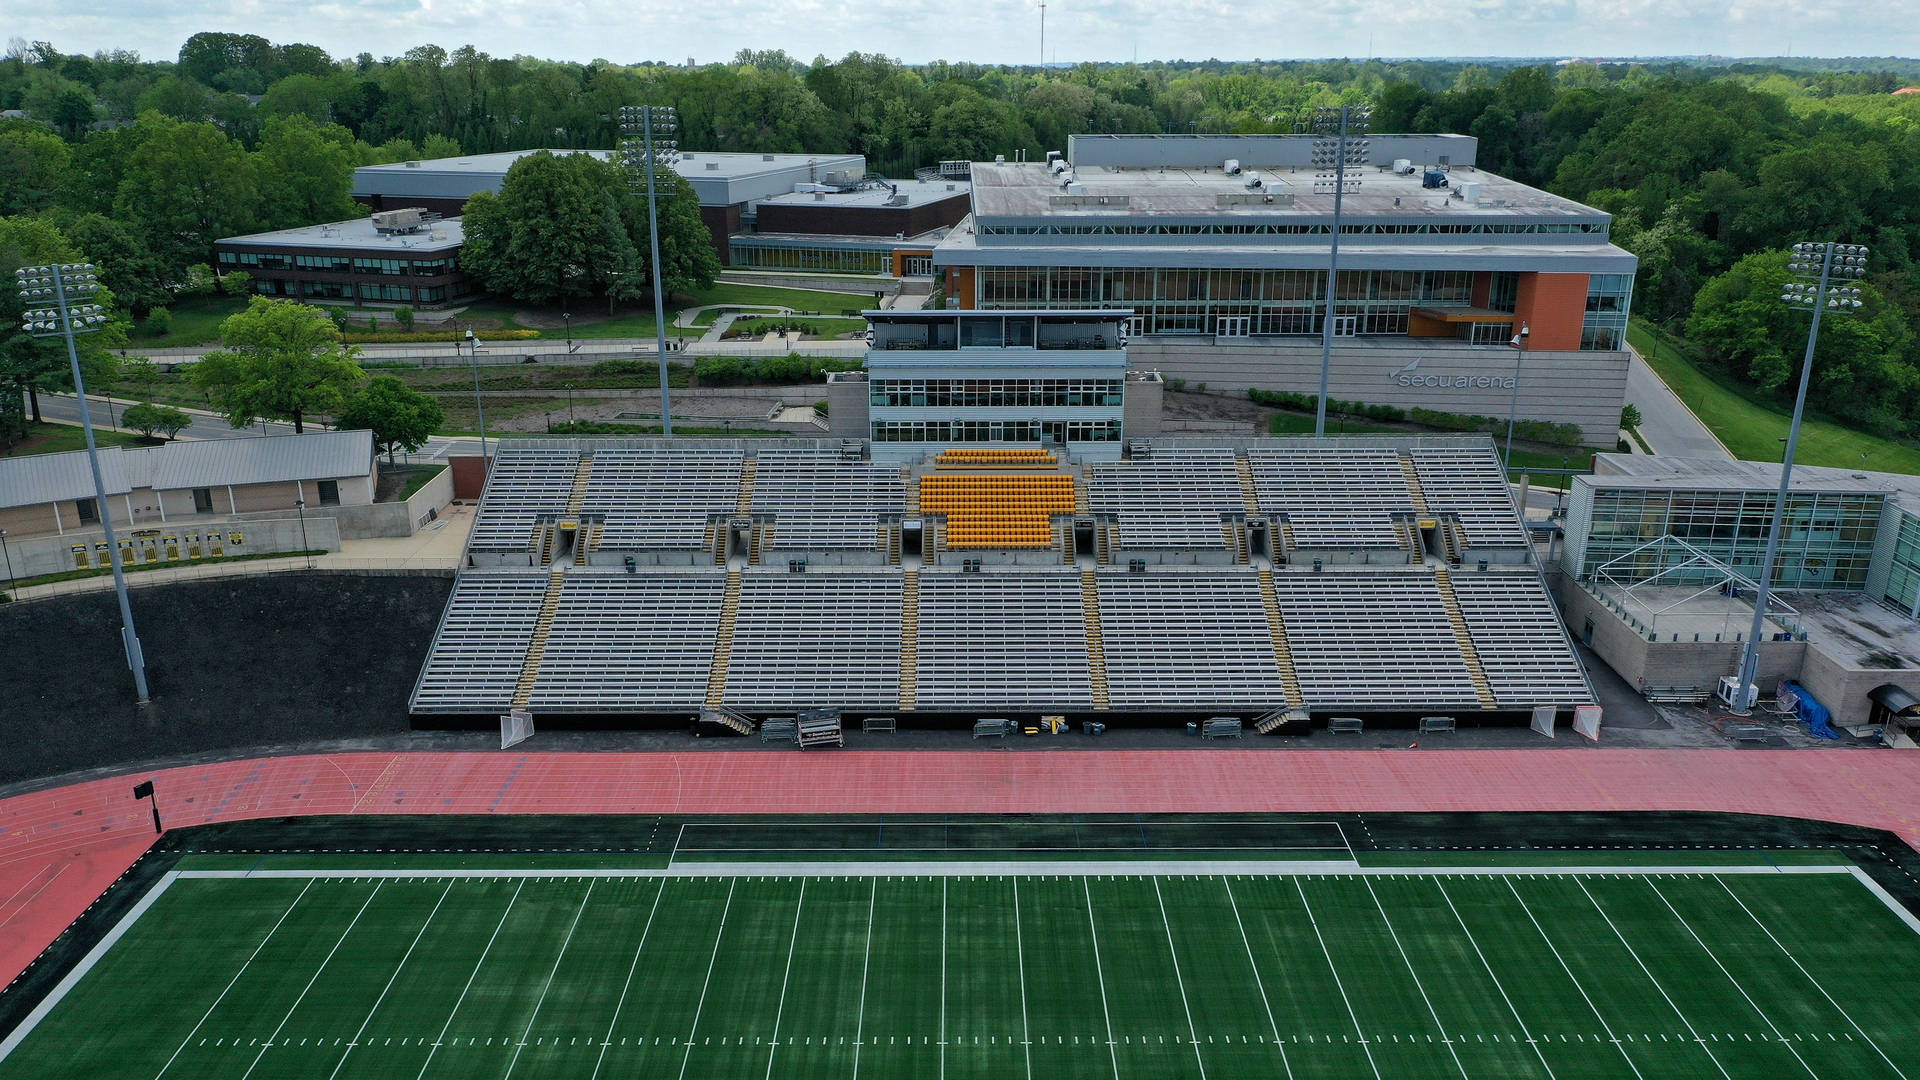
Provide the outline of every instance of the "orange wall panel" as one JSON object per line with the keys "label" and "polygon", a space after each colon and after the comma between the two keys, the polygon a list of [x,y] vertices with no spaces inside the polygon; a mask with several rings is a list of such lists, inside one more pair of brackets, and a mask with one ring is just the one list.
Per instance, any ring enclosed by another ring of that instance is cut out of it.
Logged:
{"label": "orange wall panel", "polygon": [[976,308],[975,267],[957,267],[952,272],[951,279],[953,283],[952,306],[961,309],[971,309]]}
{"label": "orange wall panel", "polygon": [[1515,315],[1515,331],[1523,324],[1530,330],[1527,348],[1537,350],[1577,350],[1580,344],[1589,276],[1585,274],[1560,274],[1526,273],[1519,276]]}

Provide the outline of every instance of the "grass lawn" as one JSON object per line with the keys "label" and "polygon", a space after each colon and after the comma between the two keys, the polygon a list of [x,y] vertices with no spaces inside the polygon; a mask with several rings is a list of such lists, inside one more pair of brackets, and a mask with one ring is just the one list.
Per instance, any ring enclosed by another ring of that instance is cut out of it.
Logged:
{"label": "grass lawn", "polygon": [[721,282],[692,298],[678,297],[674,300],[680,308],[721,304],[748,306],[775,306],[822,314],[855,314],[874,306],[871,294],[778,288]]}
{"label": "grass lawn", "polygon": [[916,1080],[977,1078],[1574,1078],[1585,1080],[1896,1076],[1920,1073],[1920,1044],[1897,988],[1920,963],[1920,937],[1849,873],[1653,873],[1284,873],[1272,862],[1230,874],[1166,867],[1123,873],[997,874],[989,863],[950,875],[882,874],[854,865],[796,866],[793,874],[566,872],[545,861],[496,876],[446,876],[426,867],[374,878],[344,855],[325,867],[244,878],[184,870],[0,1064],[0,1080],[96,1077],[620,1077]]}
{"label": "grass lawn", "polygon": [[172,317],[170,332],[164,335],[153,335],[145,332],[143,320],[135,319],[129,338],[129,347],[150,348],[191,347],[219,341],[220,324],[229,316],[245,309],[250,297],[201,296],[179,299],[168,307]]}
{"label": "grass lawn", "polygon": [[[1789,411],[1751,397],[1750,392],[1695,365],[1675,340],[1638,319],[1629,327],[1629,341],[1688,406],[1739,459],[1779,462],[1792,417]],[[1920,447],[1864,433],[1810,414],[1804,419],[1795,462],[1801,464],[1913,474],[1920,473]]]}
{"label": "grass lawn", "polygon": [[[35,424],[29,423],[25,436],[10,447],[0,451],[6,455],[16,457],[84,450],[86,446],[84,430],[77,424],[43,423]],[[101,447],[116,446],[132,447],[158,445],[162,440],[147,440],[136,434],[95,427],[96,444]],[[102,422],[108,417],[100,416]]]}

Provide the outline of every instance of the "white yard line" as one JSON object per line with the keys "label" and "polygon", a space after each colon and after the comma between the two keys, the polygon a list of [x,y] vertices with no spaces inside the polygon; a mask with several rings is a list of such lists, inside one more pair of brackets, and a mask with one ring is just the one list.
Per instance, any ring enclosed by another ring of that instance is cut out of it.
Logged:
{"label": "white yard line", "polygon": [[1359,1021],[1325,941],[1299,878],[1295,877],[1294,882],[1310,924],[1314,930],[1331,973],[1359,1039],[1360,1044],[1376,1080],[1384,1080],[1374,1060],[1366,1033]]}
{"label": "white yard line", "polygon": [[[783,981],[776,1011],[776,1017],[772,1032],[772,1044],[770,1048],[765,1077],[770,1078],[777,1052],[779,1032],[784,1012],[784,1002],[789,987],[791,968],[797,945],[797,935],[804,906],[804,894],[806,881],[803,877],[800,882],[800,886],[790,938],[789,951],[783,975]],[[716,938],[716,953],[718,941]]]}
{"label": "white yard line", "polygon": [[1818,1076],[1740,983],[1699,936],[1652,879],[1647,879],[1647,884],[1701,949],[1712,960],[1716,967],[1762,1020],[1813,1080],[1820,1080]]}
{"label": "white yard line", "polygon": [[382,1004],[449,894],[455,883],[449,880],[436,904],[420,927],[409,946],[357,1030],[347,1045],[347,1050],[329,1075],[329,1080],[334,1080],[353,1052]]}
{"label": "white yard line", "polygon": [[1705,1052],[1716,1068],[1726,1080],[1733,1080],[1718,1058],[1654,975],[1631,944],[1582,882],[1576,878],[1575,882],[1592,905],[1627,950],[1643,973],[1656,988],[1685,1027],[1695,1043]]}
{"label": "white yard line", "polygon": [[1453,914],[1487,973],[1540,1061],[1550,1080],[1557,1080],[1554,1071],[1520,1013],[1498,977],[1467,924],[1446,890],[1442,879],[1435,879],[1434,883]]}
{"label": "white yard line", "polygon": [[948,898],[949,880],[942,878],[941,938],[941,995],[939,1049],[939,1079],[945,1080],[945,1048],[947,1044],[946,1022],[947,1018],[947,963],[948,959],[947,938]]}
{"label": "white yard line", "polygon": [[503,1077],[510,1077],[515,1069],[552,985],[558,969],[566,953],[578,924],[590,899],[596,880],[589,880],[587,889],[565,936],[524,1030],[516,1045],[514,1054]]}
{"label": "white yard line", "polygon": [[704,1000],[710,984],[712,972],[716,962],[721,942],[724,936],[725,923],[730,910],[731,900],[737,882],[730,882],[712,954],[692,1021],[679,1075],[683,1080],[692,1049],[694,1035],[697,1031],[699,1020],[704,1007]]}
{"label": "white yard line", "polygon": [[1858,866],[1850,866],[1846,868],[1857,881],[1871,892],[1885,904],[1894,915],[1917,934],[1920,934],[1920,920],[1899,901],[1892,896],[1876,881]]}
{"label": "white yard line", "polygon": [[1100,986],[1107,1038],[1114,1077],[1118,1080],[1119,1072],[1117,1061],[1117,1052],[1112,1027],[1097,932],[1091,900],[1089,879],[1083,877],[1082,880],[1091,935],[1097,976]]}
{"label": "white yard line", "polygon": [[1907,1080],[1906,1074],[1887,1056],[1877,1043],[1825,989],[1784,945],[1772,933],[1770,929],[1731,889],[1724,880],[1716,879],[1741,908],[1762,930],[1773,944],[1788,958],[1807,980],[1866,1041],[1901,1080]]}
{"label": "white yard line", "polygon": [[500,932],[525,884],[524,879],[516,887],[496,925],[474,968],[449,1014],[447,1020],[433,1042],[416,1080],[424,1077],[438,1049],[442,1044],[459,1010],[498,938]]}
{"label": "white yard line", "polygon": [[631,987],[632,980],[667,883],[663,880],[659,884],[632,961],[605,1036],[601,1042],[601,1047],[591,1079],[596,1080],[603,1065],[607,1051],[611,1045],[611,1037]]}
{"label": "white yard line", "polygon": [[1222,876],[1221,881],[1229,900],[1244,947],[1265,1009],[1285,1073],[1290,1080],[1293,1076],[1290,1064],[1269,999],[1264,989],[1264,982],[1260,974],[1231,886],[1231,880]]}
{"label": "white yard line", "polygon": [[852,1076],[852,1080],[858,1080],[862,1042],[864,1034],[864,1005],[867,993],[874,914],[877,897],[877,877],[870,882],[870,898],[865,949],[863,955],[862,984],[857,1014],[856,1037]]}
{"label": "white yard line", "polygon": [[255,959],[311,888],[313,881],[309,880],[307,884],[258,944],[227,984],[156,1075],[155,1080],[165,1075],[180,1055],[246,971],[251,962]]}
{"label": "white yard line", "polygon": [[[523,869],[353,869],[354,878],[495,879],[560,877],[661,878],[911,876],[925,877],[1160,876],[1184,875],[1252,878],[1339,875],[1378,877],[1594,876],[1703,874],[1768,876],[1787,875],[1853,875],[1885,901],[1889,897],[1854,867],[1838,865],[1788,866],[1649,865],[1628,867],[1596,865],[1552,866],[1364,867],[1342,860],[1246,860],[1134,860],[1118,861],[1050,860],[939,862],[888,861],[746,862],[686,862],[663,868]],[[342,870],[296,869],[213,870],[176,870],[177,877],[195,879],[306,879],[341,876]],[[1920,933],[1920,920],[1908,914],[1903,918]],[[1902,913],[1897,901],[1889,902],[1898,915]]]}
{"label": "white yard line", "polygon": [[1395,929],[1370,881],[1363,877],[1362,880],[1382,917],[1383,921],[1416,986],[1439,1033],[1463,1079],[1468,1080],[1468,1075],[1454,1047],[1454,1041],[1448,1037],[1446,1026],[1440,1019],[1434,1006]]}
{"label": "white yard line", "polygon": [[1519,904],[1570,980],[1594,1014],[1608,1038],[1616,1047],[1638,1080],[1645,1080],[1627,1051],[1625,1044],[1616,1037],[1613,1030],[1592,1000],[1559,951],[1509,878],[1505,882]]}
{"label": "white yard line", "polygon": [[247,1080],[270,1049],[305,998],[380,891],[386,882],[380,880],[369,894],[320,964],[315,970],[281,1020],[242,1075],[241,1080]]}
{"label": "white yard line", "polygon": [[1189,1025],[1189,1033],[1200,1075],[1200,1080],[1206,1080],[1206,1072],[1197,1037],[1197,1029],[1194,1024],[1184,985],[1184,979],[1182,974],[1158,877],[1154,877],[1153,881],[1166,935],[1170,953],[1183,1006]]}
{"label": "white yard line", "polygon": [[1024,950],[1020,911],[1018,883],[1019,878],[1016,876],[1012,878],[1016,923],[1016,951],[1021,998],[1023,1034],[1022,1042],[1028,1080],[1032,1080],[1031,1054],[1030,1047],[1031,1043],[1024,972]]}

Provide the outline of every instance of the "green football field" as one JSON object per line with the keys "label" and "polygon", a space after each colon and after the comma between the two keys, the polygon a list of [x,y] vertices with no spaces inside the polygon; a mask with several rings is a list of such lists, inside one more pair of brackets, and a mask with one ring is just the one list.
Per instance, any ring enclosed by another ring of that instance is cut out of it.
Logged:
{"label": "green football field", "polygon": [[0,1078],[628,1078],[1253,1077],[1920,1078],[1920,1038],[1903,987],[1920,971],[1920,934],[1848,867],[1713,866],[1687,873],[1641,867],[1367,868],[1290,860],[1055,864],[1056,872],[1010,874],[992,862],[921,864],[830,862],[522,870],[366,869],[347,855],[301,869],[179,869],[7,1050]]}

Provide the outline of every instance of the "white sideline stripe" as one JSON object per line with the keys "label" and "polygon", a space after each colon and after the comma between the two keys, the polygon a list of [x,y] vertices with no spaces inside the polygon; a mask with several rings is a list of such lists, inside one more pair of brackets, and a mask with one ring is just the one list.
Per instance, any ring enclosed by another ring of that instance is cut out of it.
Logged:
{"label": "white sideline stripe", "polygon": [[1853,874],[1892,907],[1920,935],[1920,923],[1856,867],[1839,865],[1776,866],[1652,865],[1628,866],[1569,865],[1445,867],[1405,866],[1364,867],[1349,861],[1257,860],[1124,860],[933,861],[709,862],[679,864],[663,868],[618,868],[498,870],[445,868],[391,869],[198,869],[174,871],[179,877],[216,879],[337,877],[345,873],[361,878],[469,879],[566,877],[579,878],[669,878],[906,876],[923,877],[1092,876],[1224,876],[1245,878],[1343,875],[1439,877],[1504,876],[1544,876]]}
{"label": "white sideline stripe", "polygon": [[0,1041],[0,1062],[4,1062],[9,1055],[60,1002],[73,987],[119,942],[135,923],[159,898],[177,877],[175,872],[166,873],[85,956],[28,1015],[13,1031]]}
{"label": "white sideline stripe", "polygon": [[1859,867],[1850,865],[1844,868],[1848,871],[1864,886],[1877,897],[1906,925],[1917,934],[1920,934],[1920,917],[1917,917]]}

